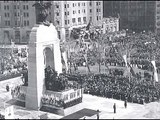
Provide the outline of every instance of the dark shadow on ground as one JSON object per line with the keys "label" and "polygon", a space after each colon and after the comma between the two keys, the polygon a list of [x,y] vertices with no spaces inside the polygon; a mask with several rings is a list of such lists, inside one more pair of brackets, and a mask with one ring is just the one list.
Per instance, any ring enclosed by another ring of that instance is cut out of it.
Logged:
{"label": "dark shadow on ground", "polygon": [[90,117],[98,113],[97,112],[96,110],[93,110],[85,108],[83,109],[78,111],[74,113],[69,115],[62,118],[60,119],[78,119],[83,117],[86,116]]}
{"label": "dark shadow on ground", "polygon": [[13,99],[10,100],[6,102],[8,105],[14,105],[22,107],[25,107],[25,102],[20,101]]}

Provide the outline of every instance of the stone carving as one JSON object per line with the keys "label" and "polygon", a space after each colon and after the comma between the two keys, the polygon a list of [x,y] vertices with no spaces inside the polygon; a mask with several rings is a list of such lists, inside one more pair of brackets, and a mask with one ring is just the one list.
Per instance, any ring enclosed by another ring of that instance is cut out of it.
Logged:
{"label": "stone carving", "polygon": [[50,8],[52,4],[49,2],[43,3],[43,1],[38,1],[40,2],[35,2],[37,3],[33,4],[33,8],[34,6],[36,10],[36,23],[39,24],[44,24],[46,26],[50,26],[50,24],[47,20],[48,15],[49,13],[48,8]]}

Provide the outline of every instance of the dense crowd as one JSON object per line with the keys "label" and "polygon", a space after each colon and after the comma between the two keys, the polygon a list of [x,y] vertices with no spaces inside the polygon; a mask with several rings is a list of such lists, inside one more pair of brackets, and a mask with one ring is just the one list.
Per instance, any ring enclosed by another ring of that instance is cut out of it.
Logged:
{"label": "dense crowd", "polygon": [[49,66],[45,69],[45,82],[46,88],[47,90],[56,91],[61,91],[63,90],[72,88],[75,89],[79,86],[79,84],[75,82],[71,82],[71,81],[69,82],[67,77],[64,76],[64,74],[61,74],[58,76],[56,71],[52,68]]}
{"label": "dense crowd", "polygon": [[4,48],[0,49],[1,58],[0,60],[1,64],[0,65],[1,67],[0,74],[1,72],[0,76],[10,76],[18,74],[22,72],[23,67],[27,67],[27,52],[24,48],[24,50],[22,49],[19,53],[18,49],[11,50],[13,49],[10,48]]}
{"label": "dense crowd", "polygon": [[55,97],[50,96],[46,95],[45,95],[41,98],[42,106],[48,107],[52,107],[50,106],[55,107],[64,108],[64,109],[75,105],[82,102],[82,97],[78,98],[75,99],[65,103],[63,100],[56,100]]}
{"label": "dense crowd", "polygon": [[156,101],[154,100],[159,100],[160,94],[160,90],[159,86],[160,86],[157,82],[154,87],[154,85],[152,81],[143,80],[137,80],[136,78],[132,78],[129,80],[128,78],[121,76],[110,76],[102,74],[98,74],[100,75],[94,75],[86,76],[85,79],[86,86],[85,87],[85,93],[89,93],[88,92],[93,95],[103,96],[105,97],[119,99],[123,100],[127,99],[129,102],[133,102],[142,103],[142,101],[147,102]]}

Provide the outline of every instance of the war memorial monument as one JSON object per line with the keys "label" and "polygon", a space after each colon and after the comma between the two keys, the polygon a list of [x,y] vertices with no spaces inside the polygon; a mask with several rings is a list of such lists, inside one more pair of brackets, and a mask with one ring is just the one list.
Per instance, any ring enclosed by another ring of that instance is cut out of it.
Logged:
{"label": "war memorial monument", "polygon": [[[63,86],[63,89],[56,89],[57,85],[61,87],[63,85],[58,82],[53,79],[59,80],[61,80],[59,76],[62,72],[61,54],[60,49],[60,41],[57,36],[57,31],[55,27],[52,23],[47,22],[46,19],[48,15],[48,10],[47,10],[50,6],[52,4],[46,3],[38,3],[38,2],[32,5],[36,7],[36,14],[37,22],[31,31],[29,44],[28,49],[29,47],[28,64],[28,70],[26,70],[26,76],[24,79],[24,85],[18,86],[15,89],[16,94],[14,94],[13,99],[18,100],[16,101],[21,101],[27,109],[36,110],[40,110],[48,112],[51,111],[54,113],[65,116],[81,109],[83,89],[79,87],[78,89],[66,88]],[[49,72],[52,72],[52,77],[50,78],[49,77]],[[55,82],[48,82],[48,79],[51,79]]]}

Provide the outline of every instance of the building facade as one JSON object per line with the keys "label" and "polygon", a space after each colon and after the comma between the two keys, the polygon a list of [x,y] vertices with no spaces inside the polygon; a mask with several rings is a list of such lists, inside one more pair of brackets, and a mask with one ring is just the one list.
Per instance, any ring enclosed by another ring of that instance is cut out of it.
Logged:
{"label": "building facade", "polygon": [[10,44],[11,42],[15,42],[16,44],[23,43],[28,43],[29,38],[29,34],[31,30],[31,29],[35,23],[35,10],[32,6],[34,2],[32,1],[0,1],[0,43]]}
{"label": "building facade", "polygon": [[114,17],[111,17],[107,18],[103,18],[102,22],[102,26],[103,34],[110,32],[114,32],[119,31],[119,18]]}
{"label": "building facade", "polygon": [[[58,31],[59,37],[62,40],[66,40],[66,38],[69,39],[69,33],[72,28],[86,26],[90,20],[90,18],[94,25],[98,25],[101,21],[103,16],[103,2],[101,1],[50,1],[52,4],[51,8],[49,10],[49,15],[47,19],[55,25]],[[4,0],[6,1],[0,1],[0,43],[11,44],[9,43],[14,42],[16,44],[27,44],[29,40],[29,36],[31,29],[34,25],[36,22],[36,18],[35,7],[31,6],[36,2],[34,1],[16,1],[18,0],[12,1],[8,1]],[[49,1],[44,1],[44,2],[48,2]]]}
{"label": "building facade", "polygon": [[[104,17],[114,16],[118,16],[119,13],[120,19],[120,29],[128,29],[137,32],[142,32],[143,30],[148,31],[153,31],[158,32],[159,30],[159,16],[158,18],[160,11],[160,5],[159,1],[104,1]],[[106,12],[109,11],[111,12]]]}
{"label": "building facade", "polygon": [[69,38],[70,31],[74,28],[87,26],[90,20],[94,25],[98,25],[101,24],[102,19],[103,15],[103,1],[55,1],[53,2],[54,4],[54,24],[56,27],[58,31],[59,37],[62,41],[64,41]]}

